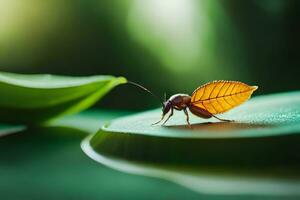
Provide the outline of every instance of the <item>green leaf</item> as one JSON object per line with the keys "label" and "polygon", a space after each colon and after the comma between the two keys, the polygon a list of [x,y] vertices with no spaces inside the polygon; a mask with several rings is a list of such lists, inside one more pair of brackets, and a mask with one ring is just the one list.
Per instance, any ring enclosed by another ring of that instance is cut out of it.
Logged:
{"label": "green leaf", "polygon": [[[300,147],[300,92],[269,95],[254,98],[245,104],[223,115],[224,119],[234,119],[234,123],[219,122],[214,119],[201,119],[191,115],[192,129],[187,126],[183,112],[176,112],[165,126],[150,126],[161,117],[161,113],[159,109],[116,119],[104,127],[83,145],[87,154],[94,159],[111,167],[124,171],[169,179],[197,191],[217,193],[285,195],[300,196],[300,159],[299,155]],[[206,181],[211,184],[204,185]]]}
{"label": "green leaf", "polygon": [[0,90],[1,94],[0,103],[0,121],[7,123],[24,123],[28,124],[44,122],[63,115],[76,113],[88,108],[96,102],[110,90],[119,84],[126,83],[126,79],[122,77],[105,76],[73,77],[50,75],[25,75],[2,72],[0,72]]}
{"label": "green leaf", "polygon": [[217,116],[227,119],[235,120],[234,123],[221,122],[214,118],[208,119],[202,119],[191,114],[190,115],[190,120],[193,125],[192,128],[187,127],[186,118],[183,112],[179,111],[175,111],[174,115],[166,124],[166,126],[159,126],[161,125],[152,126],[151,124],[159,120],[161,116],[161,109],[157,109],[126,117],[115,120],[111,123],[103,128],[103,130],[113,132],[124,132],[133,133],[144,136],[154,136],[178,138],[217,138],[235,138],[264,137],[278,135],[276,136],[300,132],[300,92],[294,92],[261,96],[253,98],[244,104],[222,115]]}

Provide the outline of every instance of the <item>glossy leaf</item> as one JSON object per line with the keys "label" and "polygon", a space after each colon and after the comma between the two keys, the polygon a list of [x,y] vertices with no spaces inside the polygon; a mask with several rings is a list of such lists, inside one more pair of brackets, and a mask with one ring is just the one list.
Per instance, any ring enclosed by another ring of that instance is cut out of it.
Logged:
{"label": "glossy leaf", "polygon": [[223,113],[243,103],[249,99],[254,91],[257,89],[257,86],[249,86],[241,82],[233,81],[225,81],[216,81],[208,83],[196,89],[193,93],[191,97],[191,103],[195,106],[203,109],[208,111],[213,114]]}
{"label": "glossy leaf", "polygon": [[25,123],[27,124],[45,122],[56,117],[74,113],[81,111],[91,106],[110,90],[118,84],[126,83],[126,79],[121,77],[118,78],[111,76],[72,77],[51,75],[25,75],[2,72],[0,74],[0,90],[1,94],[0,103],[0,121],[10,123]]}
{"label": "glossy leaf", "polygon": [[[219,122],[214,119],[203,119],[193,116],[191,119],[192,127],[185,126],[185,115],[181,112],[174,113],[174,118],[170,119],[165,126],[151,126],[161,115],[160,109],[155,110],[116,119],[106,126],[86,142],[83,146],[92,158],[111,167],[124,171],[164,178],[174,181],[199,192],[240,194],[292,196],[298,198],[300,194],[300,158],[298,154],[300,150],[300,92],[294,92],[256,97],[236,109],[224,114],[224,118],[234,119],[235,123]],[[214,177],[213,180],[207,177]],[[224,190],[225,185],[229,186]]]}

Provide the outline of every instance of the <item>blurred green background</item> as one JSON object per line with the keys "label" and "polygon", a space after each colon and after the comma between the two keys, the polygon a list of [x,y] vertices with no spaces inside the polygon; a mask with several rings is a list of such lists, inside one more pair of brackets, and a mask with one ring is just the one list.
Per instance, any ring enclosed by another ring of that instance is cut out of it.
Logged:
{"label": "blurred green background", "polygon": [[[300,2],[295,0],[162,0],[34,0],[0,0],[0,70],[23,73],[49,73],[71,75],[84,75],[103,74],[122,75],[133,81],[140,83],[162,96],[165,91],[169,96],[174,93],[190,93],[197,87],[205,82],[217,79],[239,80],[251,84],[259,85],[261,89],[255,94],[278,92],[299,89],[300,80],[298,76],[300,71],[299,49],[300,43],[299,37],[300,31],[299,20]],[[155,99],[131,86],[120,86],[108,95],[98,106],[109,108],[138,110],[151,108],[158,105]]]}

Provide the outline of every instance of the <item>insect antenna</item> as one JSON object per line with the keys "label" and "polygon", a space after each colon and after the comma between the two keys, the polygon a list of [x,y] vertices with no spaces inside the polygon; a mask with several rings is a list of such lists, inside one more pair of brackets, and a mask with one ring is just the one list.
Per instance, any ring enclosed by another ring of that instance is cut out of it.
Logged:
{"label": "insect antenna", "polygon": [[160,101],[160,103],[164,106],[163,102],[162,101],[159,97],[149,90],[143,86],[137,83],[131,81],[127,81],[127,83],[138,87],[145,91],[149,93],[153,96]]}

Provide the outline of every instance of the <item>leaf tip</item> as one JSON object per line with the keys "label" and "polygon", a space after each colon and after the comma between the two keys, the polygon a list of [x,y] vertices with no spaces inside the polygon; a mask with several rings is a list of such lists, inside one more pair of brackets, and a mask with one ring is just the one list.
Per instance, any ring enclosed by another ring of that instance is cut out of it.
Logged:
{"label": "leaf tip", "polygon": [[255,91],[258,89],[258,86],[251,86],[252,90]]}
{"label": "leaf tip", "polygon": [[123,84],[127,83],[127,79],[124,77],[117,77],[118,81],[119,84]]}

